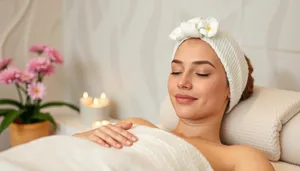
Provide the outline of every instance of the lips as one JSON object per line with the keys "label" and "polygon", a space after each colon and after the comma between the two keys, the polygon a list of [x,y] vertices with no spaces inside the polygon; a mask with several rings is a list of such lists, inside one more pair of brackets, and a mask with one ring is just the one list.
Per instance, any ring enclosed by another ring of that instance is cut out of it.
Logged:
{"label": "lips", "polygon": [[192,96],[180,94],[176,94],[175,96],[177,103],[182,104],[190,104],[199,99]]}

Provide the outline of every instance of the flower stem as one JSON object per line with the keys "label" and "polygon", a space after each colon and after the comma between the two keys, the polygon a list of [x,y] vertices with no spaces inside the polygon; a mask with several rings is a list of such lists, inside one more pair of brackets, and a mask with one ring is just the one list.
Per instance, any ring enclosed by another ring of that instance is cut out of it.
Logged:
{"label": "flower stem", "polygon": [[23,93],[27,94],[27,90],[23,88],[23,87],[18,84],[16,84],[19,89],[23,91]]}
{"label": "flower stem", "polygon": [[[27,93],[26,95],[26,104],[30,104],[31,102],[30,97]],[[26,91],[28,88],[28,84],[26,84]]]}
{"label": "flower stem", "polygon": [[43,81],[43,77],[41,73],[38,73],[38,82],[42,82]]}
{"label": "flower stem", "polygon": [[21,104],[23,104],[23,100],[20,89],[20,85],[18,83],[14,84],[16,85],[17,91]]}

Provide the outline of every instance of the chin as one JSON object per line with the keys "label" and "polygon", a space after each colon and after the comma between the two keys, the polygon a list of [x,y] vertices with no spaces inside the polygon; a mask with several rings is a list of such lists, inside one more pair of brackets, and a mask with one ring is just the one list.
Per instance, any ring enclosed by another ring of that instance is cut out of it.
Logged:
{"label": "chin", "polygon": [[188,108],[175,108],[176,113],[179,118],[186,119],[195,119],[200,117],[196,115],[198,114],[195,112],[195,111],[187,109]]}

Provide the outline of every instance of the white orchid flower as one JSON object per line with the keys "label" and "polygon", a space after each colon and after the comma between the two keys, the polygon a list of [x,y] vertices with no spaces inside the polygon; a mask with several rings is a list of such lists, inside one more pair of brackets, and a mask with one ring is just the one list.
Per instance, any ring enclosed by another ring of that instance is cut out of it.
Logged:
{"label": "white orchid flower", "polygon": [[211,37],[215,36],[218,30],[219,26],[219,25],[218,21],[214,18],[207,18],[204,22],[203,20],[204,25],[201,29],[200,27],[200,30],[199,30],[201,34],[202,34],[206,37]]}

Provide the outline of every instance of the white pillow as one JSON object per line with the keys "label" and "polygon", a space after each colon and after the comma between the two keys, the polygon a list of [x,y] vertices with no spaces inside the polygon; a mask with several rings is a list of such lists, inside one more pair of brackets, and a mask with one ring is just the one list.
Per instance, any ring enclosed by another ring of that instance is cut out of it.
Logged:
{"label": "white pillow", "polygon": [[[283,125],[300,111],[300,93],[296,92],[256,86],[254,90],[254,94],[248,99],[239,104],[228,114],[224,116],[221,132],[221,140],[226,144],[244,144],[253,146],[265,152],[271,161],[278,161],[280,158],[281,152],[279,135]],[[160,123],[162,128],[168,130],[175,128],[178,118],[170,102],[169,97],[167,97],[161,106],[160,115],[161,122]],[[300,151],[296,153],[300,154]]]}
{"label": "white pillow", "polygon": [[281,142],[280,140],[281,146],[281,150],[282,152],[280,160],[290,163],[298,165],[300,165],[300,115],[299,113],[288,122],[284,125],[282,130],[281,133]]}

